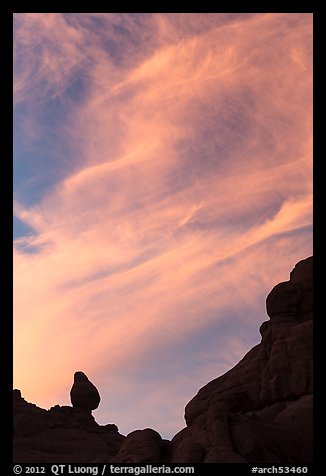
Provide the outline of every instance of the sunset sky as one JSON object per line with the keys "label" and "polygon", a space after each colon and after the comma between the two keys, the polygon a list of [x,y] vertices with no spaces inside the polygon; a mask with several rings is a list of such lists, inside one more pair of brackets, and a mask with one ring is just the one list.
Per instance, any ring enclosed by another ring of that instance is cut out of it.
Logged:
{"label": "sunset sky", "polygon": [[232,368],[260,340],[259,325],[266,319],[265,298],[275,284],[289,279],[290,271],[298,261],[312,255],[312,13],[223,14],[164,14],[14,13],[14,387],[21,389],[24,398],[44,408],[70,404],[69,394],[75,370],[83,370],[99,390],[102,400],[94,415],[99,424],[116,423],[122,434],[151,426],[168,439],[184,426],[184,407],[203,385]]}

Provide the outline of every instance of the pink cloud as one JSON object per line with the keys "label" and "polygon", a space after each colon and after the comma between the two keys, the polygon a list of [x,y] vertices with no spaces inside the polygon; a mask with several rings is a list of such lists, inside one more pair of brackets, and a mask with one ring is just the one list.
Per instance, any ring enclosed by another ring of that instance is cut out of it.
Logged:
{"label": "pink cloud", "polygon": [[[134,60],[127,59],[134,46],[126,41],[119,65],[102,46],[99,34],[91,30],[93,16],[69,17],[59,14],[19,14],[15,41],[23,62],[15,77],[16,102],[32,101],[41,95],[44,101],[53,91],[65,100],[65,88],[80,71],[88,80],[82,100],[68,104],[69,113],[59,131],[71,147],[71,167],[44,198],[30,208],[15,200],[14,213],[34,229],[37,235],[16,240],[14,250],[15,383],[31,401],[43,406],[67,402],[67,387],[75,370],[81,369],[103,383],[103,406],[98,411],[99,421],[111,414],[126,431],[155,424],[169,435],[180,429],[183,407],[203,383],[230,368],[259,338],[257,327],[265,319],[264,298],[274,284],[286,279],[295,262],[311,254],[312,190],[311,14],[265,14],[224,23],[208,16],[177,17],[184,29],[181,34],[173,16],[157,14],[143,19],[151,44]],[[172,359],[184,345],[205,329],[224,333],[218,351],[211,341],[185,364]],[[111,40],[115,40],[113,22],[124,25],[143,42],[145,34],[130,16],[94,15],[106,22]],[[122,416],[118,399],[130,393],[134,399]],[[160,381],[148,382],[142,368],[162,376]],[[155,362],[155,350],[164,349],[166,362]],[[31,112],[30,130],[42,127]],[[27,246],[34,246],[38,252],[25,253]],[[35,48],[41,48],[38,57],[31,56]],[[232,329],[222,330],[228,318]],[[105,398],[113,407],[107,411]],[[163,405],[162,418],[156,416]]]}

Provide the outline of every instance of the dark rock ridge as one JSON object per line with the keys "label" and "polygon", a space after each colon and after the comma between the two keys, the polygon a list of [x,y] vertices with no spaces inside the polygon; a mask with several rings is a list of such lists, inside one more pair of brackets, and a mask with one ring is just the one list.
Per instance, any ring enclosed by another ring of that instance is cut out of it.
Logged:
{"label": "dark rock ridge", "polygon": [[266,306],[270,319],[262,324],[260,328],[262,339],[233,369],[205,385],[187,405],[185,411],[186,426],[170,441],[164,440],[152,429],[135,430],[126,437],[119,433],[115,425],[98,425],[91,414],[90,405],[85,409],[77,405],[64,407],[56,406],[47,411],[25,401],[18,390],[14,390],[14,463],[63,463],[68,462],[97,463],[222,463],[287,464],[300,465],[312,462],[312,332],[313,325],[312,270],[313,257],[298,262],[290,274],[290,280],[276,285],[267,297]]}
{"label": "dark rock ridge", "polygon": [[27,463],[93,463],[113,460],[122,445],[125,437],[118,432],[118,428],[113,424],[102,426],[97,424],[92,416],[86,411],[67,406],[56,405],[49,410],[42,409],[33,404],[27,402],[23,399],[19,390],[14,390],[14,428],[14,462]]}

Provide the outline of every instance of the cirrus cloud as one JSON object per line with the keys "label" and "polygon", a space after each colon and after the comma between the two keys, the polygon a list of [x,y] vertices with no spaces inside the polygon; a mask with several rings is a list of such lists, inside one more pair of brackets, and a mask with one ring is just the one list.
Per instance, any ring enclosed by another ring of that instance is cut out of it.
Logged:
{"label": "cirrus cloud", "polygon": [[183,424],[183,407],[201,385],[232,367],[250,347],[259,341],[258,326],[265,319],[264,298],[274,284],[287,278],[294,264],[312,253],[312,15],[308,14],[59,14],[35,14],[15,14],[15,68],[14,73],[15,119],[15,177],[14,214],[33,231],[14,240],[14,358],[15,382],[26,398],[46,408],[56,403],[66,404],[73,372],[81,368],[95,381],[102,394],[102,404],[95,417],[101,422],[115,421],[123,433],[151,425],[166,436],[175,434]]}

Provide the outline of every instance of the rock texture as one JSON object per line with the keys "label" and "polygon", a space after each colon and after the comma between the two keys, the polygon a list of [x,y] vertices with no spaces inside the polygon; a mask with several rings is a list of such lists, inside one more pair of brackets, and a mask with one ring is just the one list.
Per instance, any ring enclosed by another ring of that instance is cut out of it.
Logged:
{"label": "rock texture", "polygon": [[290,280],[275,286],[267,297],[266,306],[270,320],[263,323],[259,329],[263,339],[233,369],[204,386],[187,405],[185,411],[186,428],[180,431],[171,441],[163,440],[157,432],[151,429],[137,430],[125,437],[119,433],[115,425],[99,426],[90,413],[95,403],[79,405],[72,394],[73,407],[56,406],[47,411],[25,401],[18,390],[14,390],[14,463],[63,463],[67,462],[94,463],[209,463],[293,464],[298,465],[312,463],[312,323],[313,313],[312,288],[312,256],[298,263],[290,274]]}
{"label": "rock texture", "polygon": [[260,329],[262,340],[260,344],[251,349],[243,359],[230,371],[207,384],[187,405],[185,411],[186,427],[172,439],[172,461],[177,463],[196,462],[234,462],[296,464],[312,462],[312,322],[312,257],[298,263],[290,275],[290,280],[275,286],[267,298],[266,305],[270,320],[263,323]]}

